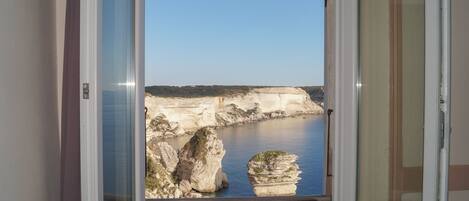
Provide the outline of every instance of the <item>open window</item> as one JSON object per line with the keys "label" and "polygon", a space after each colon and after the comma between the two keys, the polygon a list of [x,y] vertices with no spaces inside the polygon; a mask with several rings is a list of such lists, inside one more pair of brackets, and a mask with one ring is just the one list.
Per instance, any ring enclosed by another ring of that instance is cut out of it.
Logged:
{"label": "open window", "polygon": [[[290,148],[272,149],[292,139],[283,137],[282,133],[294,132],[306,134],[309,127],[301,122],[309,121],[310,117],[295,119],[303,125],[302,129],[293,129],[289,115],[299,115],[267,106],[282,96],[278,94],[286,88],[252,87],[250,83],[227,83],[250,86],[148,87],[145,91],[145,76],[150,76],[151,70],[145,72],[145,22],[145,0],[100,1],[82,0],[82,30],[81,79],[90,96],[81,100],[81,114],[82,190],[83,200],[145,200],[145,182],[154,187],[168,186],[167,191],[178,189],[180,194],[188,193],[194,196],[209,196],[208,192],[225,186],[228,179],[228,188],[219,192],[215,197],[225,194],[233,197],[254,196],[256,184],[260,192],[277,193],[288,197],[267,197],[266,200],[319,200],[323,199],[344,200],[435,200],[444,178],[439,180],[442,151],[448,146],[440,146],[441,118],[448,114],[440,108],[441,86],[446,86],[440,76],[444,70],[439,67],[443,55],[439,45],[442,40],[440,4],[443,0],[408,1],[404,0],[329,0],[321,4],[325,47],[323,60],[324,64],[324,93],[322,109],[325,114],[318,123],[322,128],[310,152],[317,152],[321,168],[316,173],[317,191],[302,191],[315,185],[300,188],[302,180],[288,178],[302,170],[300,176],[306,181],[309,169],[302,169],[315,162],[300,162],[313,157],[303,157],[298,150],[311,138],[299,138]],[[298,112],[298,104],[288,105],[289,100],[295,102],[298,96],[312,108],[321,105],[314,102],[316,90],[292,87],[296,98],[289,97],[282,107]],[[289,186],[283,189],[270,188],[269,179],[279,181],[271,171],[283,173]],[[174,5],[180,20],[198,5],[191,1],[192,5]],[[253,3],[266,5],[250,8],[254,14],[260,14],[272,5],[283,1]],[[225,83],[179,83],[161,82],[161,77],[155,81],[160,85],[222,85]],[[221,2],[210,2],[206,7],[229,4],[229,0]],[[295,183],[297,197],[291,196],[291,183]],[[163,48],[176,48],[175,44],[158,44]],[[207,155],[219,161],[208,165]],[[269,104],[262,102],[252,94],[264,97]],[[230,72],[231,79],[237,81],[237,72]],[[289,117],[284,119],[257,121],[277,117]],[[167,67],[158,65],[155,74]],[[214,59],[222,58],[219,52],[214,52]],[[245,120],[254,123],[235,126]],[[289,167],[275,161],[288,161]],[[245,132],[258,135],[254,140]],[[289,1],[283,8],[296,4]],[[165,135],[173,135],[179,138],[165,138]],[[256,19],[245,18],[246,24]],[[161,184],[163,176],[169,182]],[[264,41],[272,36],[262,35]],[[194,177],[194,170],[198,170],[200,174]],[[304,84],[277,84],[298,86]],[[202,120],[193,122],[194,116]],[[283,15],[276,15],[281,22]],[[170,4],[175,1],[161,0]],[[190,74],[197,76],[198,70]],[[178,158],[175,162],[167,158]],[[276,167],[269,170],[269,164]],[[229,5],[230,10],[237,5]],[[291,11],[293,16],[299,13]],[[207,11],[199,14],[208,15]],[[149,134],[153,139],[146,138]]]}
{"label": "open window", "polygon": [[147,153],[146,188],[147,199],[166,198],[235,197],[239,198],[285,196],[323,196],[325,192],[326,158],[325,158],[327,119],[324,113],[324,23],[325,2],[321,0],[236,1],[232,0],[219,1],[201,0],[192,1],[148,0],[145,6],[145,92]]}

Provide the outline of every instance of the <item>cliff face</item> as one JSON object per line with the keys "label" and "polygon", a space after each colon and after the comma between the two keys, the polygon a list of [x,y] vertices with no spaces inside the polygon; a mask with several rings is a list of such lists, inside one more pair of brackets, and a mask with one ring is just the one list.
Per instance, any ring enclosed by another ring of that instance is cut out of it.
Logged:
{"label": "cliff face", "polygon": [[312,101],[309,95],[302,88],[286,87],[265,87],[261,88],[254,88],[245,93],[231,94],[226,94],[217,96],[197,97],[192,98],[188,97],[160,97],[147,94],[145,98],[145,104],[148,109],[147,116],[147,140],[156,137],[171,137],[186,134],[191,134],[200,128],[205,127],[212,127],[225,126],[256,121],[267,119],[308,114],[319,114],[323,113],[322,107]]}

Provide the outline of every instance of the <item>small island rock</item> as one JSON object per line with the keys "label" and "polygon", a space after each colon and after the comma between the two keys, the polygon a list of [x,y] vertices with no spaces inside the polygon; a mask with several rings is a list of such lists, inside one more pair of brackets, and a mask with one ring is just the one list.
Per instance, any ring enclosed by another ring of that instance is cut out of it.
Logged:
{"label": "small island rock", "polygon": [[267,152],[262,152],[255,155],[248,161],[248,176],[254,192],[256,195],[261,197],[266,196],[290,196],[296,194],[296,185],[301,178],[299,176],[301,172],[296,161],[298,157],[296,155],[281,151],[265,151]]}

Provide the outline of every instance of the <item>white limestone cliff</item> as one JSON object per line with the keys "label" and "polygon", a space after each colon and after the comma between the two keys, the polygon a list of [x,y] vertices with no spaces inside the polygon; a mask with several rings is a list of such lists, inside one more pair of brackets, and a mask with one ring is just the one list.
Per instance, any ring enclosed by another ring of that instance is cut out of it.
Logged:
{"label": "white limestone cliff", "polygon": [[301,115],[310,114],[319,114],[323,113],[323,108],[311,100],[310,95],[300,88],[290,87],[266,87],[251,89],[246,93],[218,96],[196,97],[192,98],[174,97],[160,97],[146,94],[145,101],[145,105],[148,109],[147,116],[147,140],[151,140],[154,137],[172,137],[187,134],[192,134],[197,130],[204,127],[215,127],[226,126],[268,119]]}

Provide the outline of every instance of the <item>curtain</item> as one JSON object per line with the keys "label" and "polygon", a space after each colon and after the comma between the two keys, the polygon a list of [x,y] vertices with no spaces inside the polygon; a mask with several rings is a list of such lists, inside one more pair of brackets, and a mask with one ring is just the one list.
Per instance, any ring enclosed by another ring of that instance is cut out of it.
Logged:
{"label": "curtain", "polygon": [[63,72],[62,105],[61,148],[61,170],[60,174],[61,178],[60,185],[61,183],[60,198],[63,201],[81,201],[80,168],[80,76],[79,78],[80,70],[80,52],[80,0],[67,0],[66,10],[65,29],[64,54]]}

